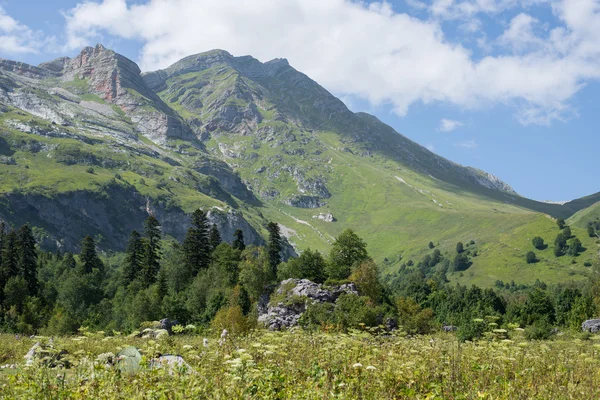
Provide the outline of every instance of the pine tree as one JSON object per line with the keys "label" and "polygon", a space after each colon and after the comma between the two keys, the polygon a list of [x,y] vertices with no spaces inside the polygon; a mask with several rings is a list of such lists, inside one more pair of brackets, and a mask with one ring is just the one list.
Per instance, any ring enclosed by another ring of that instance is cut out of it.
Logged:
{"label": "pine tree", "polygon": [[277,276],[277,269],[282,260],[281,259],[281,238],[280,229],[277,223],[271,222],[267,225],[267,229],[269,233],[269,237],[267,247],[269,259],[269,264],[272,275],[275,277]]}
{"label": "pine tree", "polygon": [[166,272],[165,268],[161,268],[158,274],[157,285],[157,291],[159,299],[163,299],[168,293],[168,281]]}
{"label": "pine tree", "polygon": [[19,274],[24,278],[27,283],[27,288],[30,296],[35,296],[37,293],[38,284],[37,273],[37,254],[35,246],[36,244],[35,239],[31,230],[28,225],[24,225],[17,231],[16,240],[16,246],[17,250]]}
{"label": "pine tree", "polygon": [[83,240],[81,246],[80,260],[82,269],[80,270],[84,274],[91,274],[95,269],[99,270],[103,270],[103,263],[99,258],[96,251],[96,247],[94,239],[90,236],[86,236]]}
{"label": "pine tree", "polygon": [[251,301],[248,293],[244,286],[240,286],[239,289],[238,305],[239,305],[242,311],[243,315],[247,315],[250,311],[251,307]]}
{"label": "pine tree", "polygon": [[126,251],[123,268],[123,281],[124,285],[128,285],[140,276],[139,275],[142,268],[142,260],[144,252],[144,248],[141,236],[135,229],[130,235]]}
{"label": "pine tree", "polygon": [[239,229],[236,229],[233,236],[234,236],[234,240],[232,244],[232,248],[238,250],[242,251],[245,250],[246,246],[245,245],[243,231]]}
{"label": "pine tree", "polygon": [[154,216],[150,215],[145,222],[143,245],[142,272],[141,276],[143,284],[147,287],[154,283],[160,268],[161,246],[160,242],[161,238],[160,223]]}
{"label": "pine tree", "polygon": [[5,239],[6,233],[6,227],[4,222],[0,222],[0,275],[2,272],[2,259]]}
{"label": "pine tree", "polygon": [[16,277],[19,273],[18,265],[17,246],[16,248],[17,236],[15,230],[10,230],[5,236],[2,251],[2,272],[6,280],[12,277]]}
{"label": "pine tree", "polygon": [[222,243],[222,239],[216,224],[213,224],[210,231],[210,237],[209,239],[211,247],[211,251],[214,251],[218,245]]}
{"label": "pine tree", "polygon": [[211,243],[210,242],[207,215],[203,210],[198,209],[191,215],[192,225],[188,230],[183,243],[183,250],[185,257],[186,265],[192,276],[196,276],[200,270],[207,269],[210,264]]}

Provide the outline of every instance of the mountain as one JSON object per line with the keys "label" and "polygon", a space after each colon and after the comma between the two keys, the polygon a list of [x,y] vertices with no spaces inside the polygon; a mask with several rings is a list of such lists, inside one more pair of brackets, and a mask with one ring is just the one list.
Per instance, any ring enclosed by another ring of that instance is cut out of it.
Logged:
{"label": "mountain", "polygon": [[[121,250],[131,229],[140,229],[149,211],[161,221],[164,232],[181,240],[189,222],[186,214],[198,207],[211,208],[210,220],[218,225],[223,237],[229,241],[235,229],[242,228],[249,243],[262,244],[267,221],[279,221],[286,237],[299,252],[308,246],[325,252],[335,236],[348,227],[355,229],[367,242],[384,275],[391,276],[410,259],[417,261],[431,251],[426,245],[432,240],[450,258],[457,241],[470,242],[478,255],[466,272],[449,274],[450,279],[488,285],[499,279],[532,282],[537,278],[554,281],[584,277],[584,261],[551,257],[551,248],[533,268],[523,260],[533,236],[541,235],[551,244],[558,229],[550,216],[566,218],[600,200],[600,193],[561,205],[538,202],[521,197],[507,184],[483,171],[458,165],[425,149],[367,113],[352,113],[341,101],[281,58],[263,63],[251,57],[235,57],[224,51],[215,50],[185,58],[163,70],[141,73],[136,63],[100,45],[83,49],[75,59],[62,58],[36,66],[0,59],[0,218],[15,225],[31,222],[44,246],[60,246],[73,251],[84,234],[101,235],[101,248]],[[580,235],[585,246],[597,246]]]}

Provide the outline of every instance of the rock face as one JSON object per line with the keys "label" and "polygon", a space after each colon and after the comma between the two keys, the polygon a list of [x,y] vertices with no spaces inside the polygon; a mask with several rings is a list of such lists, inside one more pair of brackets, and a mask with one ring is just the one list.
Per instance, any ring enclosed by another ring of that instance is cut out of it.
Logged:
{"label": "rock face", "polygon": [[582,330],[587,332],[594,333],[600,332],[600,319],[590,319],[592,320],[587,320],[582,323]]}
{"label": "rock face", "polygon": [[[307,305],[313,303],[330,303],[334,304],[340,295],[345,293],[347,294],[358,295],[358,291],[353,283],[346,284],[335,287],[326,287],[306,279],[288,279],[281,282],[281,283],[272,296],[265,296],[261,297],[258,306],[259,315],[258,320],[262,323],[270,330],[279,330],[292,327],[297,325],[300,318],[306,309]],[[275,302],[269,299],[282,299],[284,300]]]}
{"label": "rock face", "polygon": [[[89,47],[84,48],[78,56],[65,62],[61,77],[66,81],[75,81],[85,79],[88,85],[88,90],[100,96],[107,102],[119,106],[130,118],[140,132],[154,141],[163,142],[168,138],[190,139],[194,136],[191,131],[175,113],[152,91],[147,87],[142,77],[139,67],[132,61],[112,51],[105,48],[100,44],[93,48]],[[50,63],[51,68],[56,69],[57,61]]]}

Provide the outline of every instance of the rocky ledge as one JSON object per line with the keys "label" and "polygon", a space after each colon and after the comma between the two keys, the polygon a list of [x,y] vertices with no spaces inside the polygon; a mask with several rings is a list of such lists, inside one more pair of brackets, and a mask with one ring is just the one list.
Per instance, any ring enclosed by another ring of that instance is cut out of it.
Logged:
{"label": "rocky ledge", "polygon": [[258,306],[259,315],[258,320],[270,330],[279,330],[296,326],[300,318],[306,309],[308,305],[316,303],[330,303],[335,304],[339,296],[343,294],[359,295],[354,283],[343,284],[338,286],[329,287],[315,283],[306,279],[288,279],[281,282],[272,295],[263,295],[260,300]]}

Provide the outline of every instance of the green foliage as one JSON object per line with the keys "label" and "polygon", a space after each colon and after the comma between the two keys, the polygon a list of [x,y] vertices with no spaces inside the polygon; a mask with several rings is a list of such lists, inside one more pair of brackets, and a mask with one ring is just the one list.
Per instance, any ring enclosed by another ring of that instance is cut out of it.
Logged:
{"label": "green foliage", "polygon": [[535,248],[539,250],[541,250],[545,249],[545,246],[544,239],[538,236],[537,236],[532,239],[532,243]]}
{"label": "green foliage", "polygon": [[307,249],[297,258],[292,258],[287,262],[280,265],[278,273],[278,280],[284,280],[290,278],[303,279],[307,279],[317,283],[323,283],[326,279],[326,271],[327,265],[325,260],[322,256],[320,252]]}
{"label": "green foliage", "polygon": [[234,233],[234,239],[232,243],[232,247],[237,250],[242,251],[244,251],[246,247],[245,245],[243,232],[241,229],[237,229]]}
{"label": "green foliage", "polygon": [[200,270],[207,269],[210,264],[210,254],[212,250],[210,238],[210,230],[206,213],[200,209],[196,209],[191,217],[192,225],[188,230],[183,243],[183,251],[185,255],[186,265],[192,276],[196,276]]}
{"label": "green foliage", "polygon": [[281,240],[280,229],[277,223],[270,222],[267,226],[267,231],[269,232],[269,236],[267,245],[267,249],[269,256],[269,263],[271,272],[273,277],[277,277],[277,271],[278,267],[281,262]]}
{"label": "green foliage", "polygon": [[460,254],[464,252],[464,247],[462,242],[458,242],[456,245],[456,251],[459,255]]}
{"label": "green foliage", "polygon": [[141,282],[144,287],[148,287],[156,281],[157,274],[160,269],[161,247],[161,239],[162,235],[160,229],[160,223],[152,214],[146,218],[144,229],[143,248],[142,261]]}
{"label": "green foliage", "polygon": [[144,250],[142,239],[140,234],[135,230],[131,232],[128,242],[127,249],[126,249],[122,275],[124,284],[127,285],[134,281],[136,278],[140,278],[140,273],[142,269],[142,261]]}
{"label": "green foliage", "polygon": [[411,334],[429,334],[433,329],[433,312],[430,308],[423,309],[417,302],[410,298],[401,297],[396,300],[396,305],[398,316],[398,321],[402,328],[402,329]]}
{"label": "green foliage", "polygon": [[211,251],[214,251],[217,247],[218,245],[222,243],[222,239],[216,224],[212,224],[209,236],[209,240],[211,249]]}
{"label": "green foliage", "polygon": [[366,244],[352,229],[346,229],[337,237],[331,248],[329,258],[329,263],[327,272],[328,278],[340,280],[347,278],[351,273],[352,267],[357,264],[370,258],[366,248]]}
{"label": "green foliage", "polygon": [[566,224],[564,218],[558,218],[556,221],[556,222],[558,226],[561,230],[565,228]]}
{"label": "green foliage", "polygon": [[552,326],[547,319],[540,319],[535,321],[532,325],[528,326],[525,331],[525,335],[528,340],[548,340],[552,335]]}
{"label": "green foliage", "polygon": [[568,255],[575,257],[579,255],[579,254],[583,249],[583,247],[581,242],[578,238],[574,238],[569,241],[568,246]]}
{"label": "green foliage", "polygon": [[470,261],[468,256],[463,252],[456,254],[453,261],[453,266],[455,271],[463,271],[470,267]]}
{"label": "green foliage", "polygon": [[433,249],[435,246],[433,242],[431,240],[428,245],[429,249]]}
{"label": "green foliage", "polygon": [[528,264],[532,264],[537,262],[538,261],[536,255],[533,251],[529,251],[526,255],[526,261]]}

